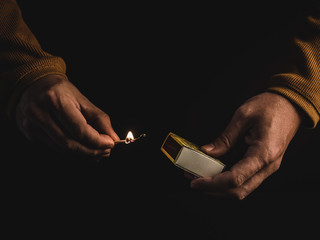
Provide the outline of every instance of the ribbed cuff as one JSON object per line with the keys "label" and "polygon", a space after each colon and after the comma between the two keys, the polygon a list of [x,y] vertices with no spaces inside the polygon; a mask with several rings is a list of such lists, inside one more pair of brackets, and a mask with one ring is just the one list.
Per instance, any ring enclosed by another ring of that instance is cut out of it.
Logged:
{"label": "ribbed cuff", "polygon": [[[12,78],[18,79],[15,84],[14,89],[12,93],[9,97],[5,111],[7,117],[12,118],[15,113],[15,108],[23,92],[29,85],[42,78],[48,75],[55,74],[65,75],[66,70],[66,66],[64,61],[60,58],[54,58],[52,59],[48,59],[44,62],[36,62],[27,66],[23,66],[18,69],[9,75]],[[21,75],[17,76],[17,74],[18,73]]]}
{"label": "ribbed cuff", "polygon": [[318,81],[314,79],[313,80],[304,78],[300,75],[292,73],[275,74],[270,80],[268,90],[277,93],[285,97],[289,100],[299,108],[305,113],[306,117],[302,124],[308,127],[315,128],[319,121],[320,115],[320,85]]}

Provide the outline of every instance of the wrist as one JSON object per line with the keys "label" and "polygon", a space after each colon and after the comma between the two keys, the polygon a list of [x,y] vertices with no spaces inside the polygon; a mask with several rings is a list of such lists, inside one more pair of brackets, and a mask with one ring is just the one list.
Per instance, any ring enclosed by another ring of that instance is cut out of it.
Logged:
{"label": "wrist", "polygon": [[319,114],[316,109],[314,105],[306,98],[298,92],[295,91],[289,88],[283,87],[273,87],[268,89],[268,92],[276,94],[283,97],[293,105],[295,109],[298,113],[301,119],[301,124],[309,128],[314,128],[317,124],[319,120]]}
{"label": "wrist", "polygon": [[305,120],[307,116],[306,115],[304,111],[296,104],[291,99],[284,96],[275,92],[269,91],[271,92],[267,92],[267,94],[270,94],[277,98],[279,102],[279,106],[280,105],[284,106],[285,109],[284,114],[290,114],[297,124],[297,125],[301,125]]}

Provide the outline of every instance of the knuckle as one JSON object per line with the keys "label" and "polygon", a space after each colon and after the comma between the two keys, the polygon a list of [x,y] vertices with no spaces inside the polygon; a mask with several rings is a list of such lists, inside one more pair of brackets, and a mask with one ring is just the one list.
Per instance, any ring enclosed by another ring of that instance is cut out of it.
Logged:
{"label": "knuckle", "polygon": [[255,112],[252,106],[247,104],[245,105],[243,105],[239,107],[236,111],[236,115],[241,119],[245,119],[252,115]]}
{"label": "knuckle", "polygon": [[236,194],[236,199],[239,200],[243,200],[247,195],[247,194],[243,192],[238,192],[240,193]]}
{"label": "knuckle", "polygon": [[218,139],[218,140],[224,144],[227,149],[231,148],[232,144],[232,142],[229,136],[225,133],[224,133],[220,135]]}
{"label": "knuckle", "polygon": [[247,151],[247,155],[248,157],[253,159],[258,165],[259,163],[259,169],[261,169],[271,164],[277,159],[278,159],[279,154],[278,150],[272,147],[266,145],[262,142],[257,142],[256,145],[257,147],[251,149]]}
{"label": "knuckle", "polygon": [[77,139],[78,139],[82,140],[86,138],[86,132],[84,128],[79,125],[73,125],[72,128],[72,135]]}
{"label": "knuckle", "polygon": [[86,155],[93,157],[95,157],[99,156],[99,151],[97,150],[92,150],[90,151],[91,150],[87,151]]}
{"label": "knuckle", "polygon": [[274,161],[272,165],[272,169],[271,167],[272,172],[275,172],[279,170],[281,165],[281,161],[279,159],[278,161]]}
{"label": "knuckle", "polygon": [[64,139],[60,139],[60,142],[64,150],[70,151],[71,150],[76,152],[80,150],[78,148],[70,139],[66,138],[62,138]]}
{"label": "knuckle", "polygon": [[277,145],[278,146],[273,146],[268,149],[269,151],[269,157],[272,159],[277,159],[282,158],[283,152],[282,148],[281,148]]}
{"label": "knuckle", "polygon": [[99,156],[104,157],[110,157],[111,153],[111,152],[110,148],[109,151],[106,151],[101,154],[100,152],[99,155]]}
{"label": "knuckle", "polygon": [[51,89],[50,89],[46,91],[45,91],[42,96],[42,100],[50,102],[52,102],[56,100],[56,96],[55,92]]}
{"label": "knuckle", "polygon": [[281,159],[283,155],[283,151],[277,146],[270,146],[268,147],[264,146],[266,147],[261,147],[260,154],[260,160],[264,167],[265,166],[272,164],[274,165],[274,167],[278,169],[280,166],[281,161],[278,161],[278,159]]}
{"label": "knuckle", "polygon": [[110,124],[111,122],[111,120],[108,114],[107,115],[104,111],[100,110],[98,114],[98,118],[99,117],[104,120],[102,121],[106,123],[106,124]]}
{"label": "knuckle", "polygon": [[242,200],[247,196],[247,192],[244,190],[243,189],[239,190],[230,192],[231,199],[232,197],[233,199],[241,201]]}
{"label": "knuckle", "polygon": [[96,122],[103,123],[105,125],[109,126],[111,124],[111,120],[108,114],[107,114],[103,111],[100,109],[96,107],[94,107],[94,114],[91,115],[91,120],[92,122]]}
{"label": "knuckle", "polygon": [[44,104],[54,106],[58,106],[58,97],[54,89],[49,89],[45,91],[39,99],[39,104]]}
{"label": "knuckle", "polygon": [[90,151],[89,150],[88,155],[89,155],[93,157],[109,157],[111,152],[110,150],[106,151],[102,151],[97,149],[94,149]]}
{"label": "knuckle", "polygon": [[102,111],[100,111],[100,116],[105,119],[105,120],[110,121],[110,119],[109,115]]}
{"label": "knuckle", "polygon": [[255,162],[257,165],[257,169],[260,170],[269,165],[271,165],[269,164],[273,161],[269,158],[267,157],[269,156],[263,156],[261,153],[259,156],[255,156],[251,158],[255,161]]}
{"label": "knuckle", "polygon": [[230,182],[231,187],[236,188],[240,187],[245,181],[245,176],[241,174],[236,174],[235,176],[235,174],[231,177]]}

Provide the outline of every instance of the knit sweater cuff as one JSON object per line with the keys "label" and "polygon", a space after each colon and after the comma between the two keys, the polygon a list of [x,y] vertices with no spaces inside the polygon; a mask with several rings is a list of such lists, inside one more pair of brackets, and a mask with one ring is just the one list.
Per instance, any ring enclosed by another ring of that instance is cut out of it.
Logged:
{"label": "knit sweater cuff", "polygon": [[319,84],[311,85],[305,85],[305,79],[297,74],[277,74],[272,77],[268,90],[279,94],[285,97],[289,100],[300,110],[304,113],[306,117],[303,122],[303,125],[310,128],[315,128],[320,118],[320,88]]}
{"label": "knit sweater cuff", "polygon": [[59,57],[50,57],[39,60],[27,65],[23,65],[19,67],[14,71],[7,73],[5,78],[10,79],[17,79],[17,81],[10,81],[16,83],[13,87],[14,91],[10,93],[5,110],[6,117],[12,118],[14,115],[16,106],[21,96],[21,95],[28,86],[38,80],[48,75],[55,74],[65,75],[66,70],[66,66],[64,60]]}

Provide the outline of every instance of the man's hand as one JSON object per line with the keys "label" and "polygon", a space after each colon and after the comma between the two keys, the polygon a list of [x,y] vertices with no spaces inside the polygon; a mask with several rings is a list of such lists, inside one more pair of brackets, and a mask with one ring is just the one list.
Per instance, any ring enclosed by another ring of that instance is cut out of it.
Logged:
{"label": "man's hand", "polygon": [[293,105],[288,100],[277,94],[265,92],[250,99],[237,109],[231,121],[223,132],[216,140],[209,144],[202,146],[202,150],[206,153],[214,157],[219,157],[227,153],[237,142],[240,138],[244,138],[245,142],[248,146],[247,150],[243,157],[228,170],[213,177],[198,178],[191,180],[191,188],[200,189],[212,195],[242,199],[256,189],[265,179],[276,171],[280,166],[284,154],[288,146],[298,129],[301,121],[301,117]]}
{"label": "man's hand", "polygon": [[38,80],[25,90],[17,106],[16,113],[16,121],[19,128],[22,132],[29,140],[41,142],[60,150],[65,151],[69,151],[95,157],[108,157],[115,143],[119,138],[112,128],[109,116],[95,106],[84,96],[80,92],[77,88],[62,75],[50,75]]}

